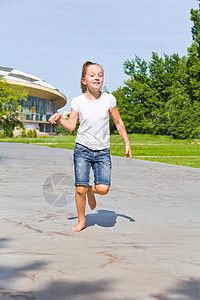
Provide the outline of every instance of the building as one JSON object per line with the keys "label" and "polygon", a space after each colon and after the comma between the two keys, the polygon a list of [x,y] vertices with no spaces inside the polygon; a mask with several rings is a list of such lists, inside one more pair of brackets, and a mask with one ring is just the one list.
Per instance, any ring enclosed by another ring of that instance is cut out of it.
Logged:
{"label": "building", "polygon": [[[38,134],[51,134],[56,133],[56,125],[53,125],[48,122],[50,116],[65,105],[67,102],[66,96],[53,86],[45,81],[37,77],[23,72],[9,67],[0,66],[0,77],[6,80],[9,84],[21,86],[28,91],[28,97],[27,102],[23,100],[19,102],[22,107],[22,113],[20,118],[24,125],[25,129],[36,129]],[[17,134],[19,132],[15,130],[14,134]]]}

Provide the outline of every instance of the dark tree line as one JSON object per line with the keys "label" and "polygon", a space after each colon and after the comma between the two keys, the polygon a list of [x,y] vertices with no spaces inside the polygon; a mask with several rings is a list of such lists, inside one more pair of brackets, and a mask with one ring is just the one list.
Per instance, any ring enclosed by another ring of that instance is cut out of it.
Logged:
{"label": "dark tree line", "polygon": [[[191,19],[193,23],[192,32],[192,45],[188,49],[188,55],[181,58],[178,54],[166,55],[162,57],[153,52],[151,60],[148,62],[135,55],[134,59],[125,61],[124,66],[125,73],[129,76],[128,80],[124,82],[125,86],[118,88],[113,94],[117,100],[120,113],[127,129],[128,133],[146,133],[153,134],[170,135],[176,138],[192,138],[199,137],[200,131],[200,10],[191,9]],[[115,132],[114,124],[111,124],[111,132]]]}

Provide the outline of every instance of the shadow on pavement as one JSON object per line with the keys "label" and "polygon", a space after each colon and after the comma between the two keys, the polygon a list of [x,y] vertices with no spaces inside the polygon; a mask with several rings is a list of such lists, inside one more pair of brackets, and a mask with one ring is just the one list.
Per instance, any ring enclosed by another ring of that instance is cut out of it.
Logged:
{"label": "shadow on pavement", "polygon": [[5,248],[8,247],[4,244],[10,241],[12,239],[8,238],[0,238],[0,248]]}
{"label": "shadow on pavement", "polygon": [[17,278],[23,275],[23,272],[31,270],[39,270],[47,265],[47,262],[45,261],[37,261],[39,262],[34,262],[26,265],[17,267],[7,266],[0,266],[0,279],[3,283],[3,281],[9,282],[9,279],[12,279]]}
{"label": "shadow on pavement", "polygon": [[36,299],[47,300],[53,299],[60,300],[71,299],[69,300],[78,299],[101,299],[96,297],[100,296],[102,292],[103,293],[110,290],[110,288],[111,282],[106,281],[102,280],[102,281],[79,282],[63,281],[55,281],[51,283],[50,283],[43,289],[33,294],[36,298]]}
{"label": "shadow on pavement", "polygon": [[9,297],[8,299],[29,300],[79,300],[77,299],[86,300],[103,299],[101,294],[106,292],[110,290],[111,281],[101,280],[102,281],[79,282],[63,281],[59,280],[61,281],[56,281],[50,282],[45,286],[40,288],[40,290],[33,291],[14,291],[7,289],[0,289],[0,295]]}
{"label": "shadow on pavement", "polygon": [[[40,290],[25,291],[13,291],[8,289],[4,289],[0,288],[0,295],[10,297],[7,299],[30,300],[79,300],[79,299],[83,300],[106,299],[105,296],[106,292],[111,293],[112,289],[113,280],[105,280],[85,282],[60,281],[56,281],[50,282],[46,285],[40,288]],[[148,299],[167,300],[200,300],[200,280],[194,278],[194,279],[180,281],[176,287],[167,290],[161,293],[155,295],[151,295]],[[112,299],[126,300],[141,300],[144,298],[135,298],[134,294],[134,290],[128,292],[132,293],[131,298],[123,297],[123,292],[119,287],[118,291],[119,297]],[[114,288],[113,295],[116,295],[116,291]],[[107,299],[111,299],[113,298],[108,297]]]}
{"label": "shadow on pavement", "polygon": [[[96,225],[100,226],[101,227],[114,227],[116,223],[117,219],[117,217],[121,217],[126,219],[130,221],[130,222],[134,222],[136,221],[132,218],[123,214],[118,214],[114,211],[108,210],[98,210],[97,213],[87,214],[86,217],[86,228],[89,227]],[[77,217],[70,217],[67,219],[72,220],[77,219]]]}
{"label": "shadow on pavement", "polygon": [[24,278],[26,275],[26,271],[32,271],[30,270],[38,271],[38,272],[48,264],[46,261],[38,261],[36,262],[31,263],[21,266],[11,266],[1,265],[0,268],[0,283],[1,281],[0,290],[0,299],[5,299],[30,300],[35,300],[36,298],[29,294],[33,294],[30,290],[26,290],[26,286],[22,291],[18,291],[12,288],[12,283],[16,280],[20,278]]}
{"label": "shadow on pavement", "polygon": [[[8,281],[21,276],[22,276],[23,272],[31,270],[38,270],[44,267],[48,264],[46,261],[36,261],[38,262],[34,262],[21,266],[9,266],[3,265],[5,264],[0,265],[0,279],[2,284],[4,280],[8,284],[10,282]],[[0,248],[7,248],[6,243],[11,241],[13,239],[5,238],[0,238]],[[16,253],[11,253],[14,254]],[[0,289],[1,291],[1,287]],[[5,262],[6,264],[6,261]]]}
{"label": "shadow on pavement", "polygon": [[174,299],[179,300],[199,300],[200,298],[200,279],[190,278],[192,279],[187,280],[183,280],[179,282],[177,286],[169,289],[162,293],[160,293],[156,295],[152,295],[153,299],[162,300],[170,300]]}

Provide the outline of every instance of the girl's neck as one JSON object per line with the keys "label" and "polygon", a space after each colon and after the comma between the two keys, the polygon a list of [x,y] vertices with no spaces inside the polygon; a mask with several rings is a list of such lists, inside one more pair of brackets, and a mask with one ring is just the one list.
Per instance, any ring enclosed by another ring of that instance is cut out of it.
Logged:
{"label": "girl's neck", "polygon": [[95,100],[99,99],[101,95],[101,91],[100,90],[92,91],[87,90],[87,92],[83,95],[85,96],[87,100]]}

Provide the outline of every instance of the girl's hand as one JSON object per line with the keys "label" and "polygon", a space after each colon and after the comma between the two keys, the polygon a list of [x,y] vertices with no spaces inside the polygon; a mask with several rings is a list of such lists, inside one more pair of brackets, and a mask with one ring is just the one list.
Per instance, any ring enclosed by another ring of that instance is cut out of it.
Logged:
{"label": "girl's hand", "polygon": [[126,155],[128,160],[130,160],[132,157],[132,153],[130,145],[130,142],[129,142],[127,143],[126,144]]}
{"label": "girl's hand", "polygon": [[62,116],[60,113],[56,113],[54,114],[49,118],[49,122],[52,124],[56,124],[56,121],[59,121]]}

